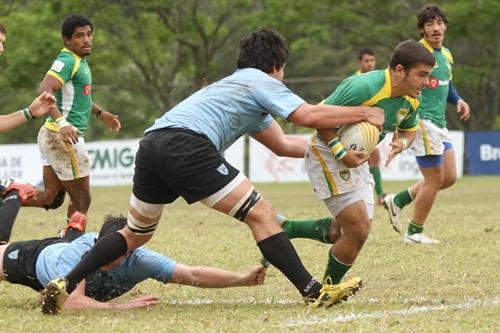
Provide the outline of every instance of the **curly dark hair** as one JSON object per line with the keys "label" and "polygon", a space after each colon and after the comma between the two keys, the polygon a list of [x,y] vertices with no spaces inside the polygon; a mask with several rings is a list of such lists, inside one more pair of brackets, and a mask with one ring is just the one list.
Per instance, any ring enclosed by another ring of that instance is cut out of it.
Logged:
{"label": "curly dark hair", "polygon": [[267,28],[261,28],[260,30],[252,32],[245,36],[240,41],[239,52],[237,60],[237,69],[250,68],[255,68],[267,73],[271,73],[273,70],[273,66],[279,70],[284,66],[288,57],[288,47],[286,39],[282,35],[277,32]]}
{"label": "curly dark hair", "polygon": [[127,219],[126,217],[122,215],[116,216],[110,214],[105,217],[105,221],[101,227],[98,237],[98,239],[99,239],[107,235],[118,231],[122,229],[127,223]]}
{"label": "curly dark hair", "polygon": [[93,26],[90,20],[90,19],[78,14],[73,14],[67,17],[66,17],[61,26],[61,32],[63,39],[66,38],[71,38],[76,28],[81,27],[90,26],[92,31],[93,31]]}

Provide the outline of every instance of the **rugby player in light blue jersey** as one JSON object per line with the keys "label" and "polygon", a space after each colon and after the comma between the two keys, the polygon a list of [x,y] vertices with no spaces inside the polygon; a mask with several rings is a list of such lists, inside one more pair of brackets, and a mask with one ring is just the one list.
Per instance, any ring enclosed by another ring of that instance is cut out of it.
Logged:
{"label": "rugby player in light blue jersey", "polygon": [[[269,203],[260,196],[249,179],[227,162],[222,155],[223,151],[244,134],[249,134],[279,156],[303,158],[307,140],[295,136],[285,135],[273,117],[282,118],[301,126],[313,128],[334,128],[340,125],[366,120],[379,127],[383,124],[383,113],[381,109],[362,106],[354,107],[327,105],[311,105],[292,92],[282,83],[288,52],[287,42],[278,32],[263,28],[249,34],[241,39],[236,71],[231,75],[201,89],[170,110],[147,130],[136,155],[133,191],[130,201],[127,226],[118,232],[109,235],[100,240],[75,268],[65,276],[48,284],[42,307],[44,313],[55,314],[61,307],[66,293],[73,291],[79,281],[106,264],[146,243],[152,236],[161,218],[164,206],[182,196],[189,204],[199,201],[210,207],[244,222],[250,228],[260,250],[265,258],[285,275],[305,299],[317,306],[330,306],[349,296],[359,288],[358,284],[323,285],[312,277],[303,265],[289,239],[275,220],[275,212]],[[351,151],[346,159],[354,163],[360,163],[367,159],[367,153]]]}
{"label": "rugby player in light blue jersey", "polygon": [[[66,309],[129,309],[156,304],[158,298],[150,296],[142,296],[125,303],[114,303],[109,301],[124,294],[141,282],[148,279],[153,279],[163,283],[172,283],[204,288],[218,288],[261,285],[264,281],[266,272],[264,267],[256,265],[244,273],[236,273],[213,267],[185,265],[144,247],[139,248],[119,258],[86,277],[64,305]],[[126,217],[107,216],[105,221],[98,235],[94,233],[74,233],[72,237],[77,239],[50,238],[9,243],[0,245],[0,280],[29,287],[37,291],[41,290],[54,278],[69,272],[94,245],[97,239],[123,228],[126,224]],[[78,219],[85,216],[76,211],[72,217],[70,224],[75,228],[77,221],[81,224],[79,229],[83,230],[86,224]]]}

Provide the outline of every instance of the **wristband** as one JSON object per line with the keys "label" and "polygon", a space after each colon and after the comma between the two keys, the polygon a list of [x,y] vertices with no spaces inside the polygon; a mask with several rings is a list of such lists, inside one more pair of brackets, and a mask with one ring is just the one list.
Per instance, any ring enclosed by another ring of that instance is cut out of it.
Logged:
{"label": "wristband", "polygon": [[62,117],[57,118],[55,121],[59,128],[61,128],[66,127],[72,125],[63,117],[65,116],[60,116]]}
{"label": "wristband", "polygon": [[343,145],[338,137],[333,138],[328,144],[328,146],[335,157],[336,161],[340,161],[347,153]]}
{"label": "wristband", "polygon": [[27,121],[28,120],[33,119],[33,117],[29,109],[30,108],[26,108],[22,110],[23,114]]}
{"label": "wristband", "polygon": [[404,138],[400,138],[400,139],[402,142],[402,151],[406,150],[409,146],[409,143],[408,139]]}
{"label": "wristband", "polygon": [[96,117],[96,118],[100,118],[99,117],[103,111],[101,110],[100,110],[95,113]]}

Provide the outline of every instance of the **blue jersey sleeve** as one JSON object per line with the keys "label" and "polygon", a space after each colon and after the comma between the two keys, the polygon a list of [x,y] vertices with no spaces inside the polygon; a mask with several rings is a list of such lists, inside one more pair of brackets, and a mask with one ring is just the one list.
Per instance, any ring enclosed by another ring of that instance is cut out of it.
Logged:
{"label": "blue jersey sleeve", "polygon": [[452,82],[453,81],[449,81],[449,89],[447,98],[447,102],[454,105],[457,105],[458,100],[462,99],[461,98]]}
{"label": "blue jersey sleeve", "polygon": [[[270,77],[269,80],[261,81],[259,85],[256,89],[256,96],[257,102],[275,118],[282,118],[286,120],[292,112],[306,102],[302,98],[295,94],[281,82],[275,79]],[[268,122],[266,127],[270,126],[270,121]]]}
{"label": "blue jersey sleeve", "polygon": [[161,254],[143,247],[134,250],[134,251],[129,259],[127,271],[127,276],[138,283],[149,278],[151,278],[164,283],[168,283],[171,279],[177,263],[173,260]]}

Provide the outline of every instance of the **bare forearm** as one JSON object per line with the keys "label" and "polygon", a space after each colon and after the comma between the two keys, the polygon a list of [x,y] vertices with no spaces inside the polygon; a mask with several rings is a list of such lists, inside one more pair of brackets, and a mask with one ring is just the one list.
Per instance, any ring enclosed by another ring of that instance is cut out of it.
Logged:
{"label": "bare forearm", "polygon": [[342,106],[319,104],[317,105],[303,104],[289,116],[288,120],[304,127],[320,129],[327,128],[334,128],[338,126],[368,120],[370,117],[370,108],[363,106]]}
{"label": "bare forearm", "polygon": [[197,266],[199,267],[193,267],[192,274],[192,281],[182,281],[181,284],[189,284],[193,286],[205,288],[220,288],[241,286],[245,285],[245,281],[242,274],[232,272],[217,268],[209,267]]}
{"label": "bare forearm", "polygon": [[307,138],[295,135],[285,135],[285,139],[286,145],[282,149],[274,152],[279,156],[282,156],[296,158],[303,158],[305,154],[305,150],[307,145]]}
{"label": "bare forearm", "polygon": [[7,131],[16,127],[26,122],[27,120],[23,113],[23,111],[19,111],[6,115],[1,115],[0,118],[0,132],[2,132]]}

